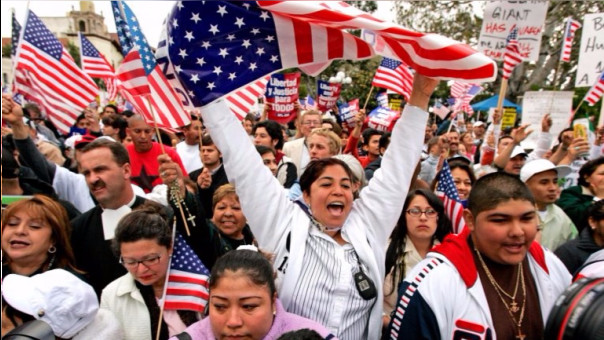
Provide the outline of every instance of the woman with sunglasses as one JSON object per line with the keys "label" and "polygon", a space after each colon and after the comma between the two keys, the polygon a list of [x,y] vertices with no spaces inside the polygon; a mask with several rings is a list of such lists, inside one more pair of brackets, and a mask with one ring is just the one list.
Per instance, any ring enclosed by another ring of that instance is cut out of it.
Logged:
{"label": "woman with sunglasses", "polygon": [[452,233],[451,221],[445,213],[442,201],[431,191],[424,189],[416,189],[407,196],[403,209],[397,224],[390,237],[390,243],[386,255],[386,273],[388,273],[384,282],[384,328],[390,320],[390,315],[397,303],[398,287],[409,271],[424,258],[433,246],[439,244],[447,234]]}
{"label": "woman with sunglasses", "polygon": [[[127,269],[128,273],[112,282],[103,291],[101,297],[101,307],[112,311],[122,325],[125,340],[139,340],[156,339],[161,301],[163,297],[166,278],[168,272],[173,243],[171,229],[167,221],[165,210],[154,204],[146,203],[141,208],[133,211],[121,219],[115,232],[113,243],[114,248],[120,259],[120,263]],[[162,317],[162,325],[159,339],[167,339],[171,336],[180,333],[187,327],[200,319],[199,313],[181,310],[164,310]]]}

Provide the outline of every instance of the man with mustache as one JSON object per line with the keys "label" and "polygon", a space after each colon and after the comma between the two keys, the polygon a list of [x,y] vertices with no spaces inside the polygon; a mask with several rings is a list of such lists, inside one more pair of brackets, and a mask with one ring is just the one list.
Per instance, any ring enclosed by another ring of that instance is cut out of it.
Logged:
{"label": "man with mustache", "polygon": [[507,339],[543,339],[544,324],[559,295],[571,282],[571,276],[560,260],[552,253],[534,241],[538,228],[538,217],[533,196],[529,190],[519,178],[505,173],[491,173],[480,178],[473,187],[469,199],[469,207],[463,212],[467,227],[459,234],[447,237],[441,245],[437,246],[409,273],[399,289],[399,302],[392,314],[389,333],[391,338],[408,339],[484,339],[488,338]]}

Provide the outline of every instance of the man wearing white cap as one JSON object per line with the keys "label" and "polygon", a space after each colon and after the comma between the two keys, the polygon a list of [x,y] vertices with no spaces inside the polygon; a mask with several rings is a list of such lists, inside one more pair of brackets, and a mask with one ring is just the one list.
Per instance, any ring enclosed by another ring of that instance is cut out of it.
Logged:
{"label": "man wearing white cap", "polygon": [[476,144],[478,144],[483,141],[486,130],[486,126],[484,122],[480,120],[477,120],[472,126],[472,132],[475,145]]}
{"label": "man wearing white cap", "polygon": [[557,166],[548,160],[544,159],[538,159],[526,163],[522,168],[520,172],[520,178],[528,187],[534,196],[539,216],[541,236],[540,237],[540,243],[549,249],[554,250],[560,245],[571,239],[575,238],[578,233],[574,224],[561,208],[554,204],[558,197],[558,180],[569,174],[571,170],[569,166]]}

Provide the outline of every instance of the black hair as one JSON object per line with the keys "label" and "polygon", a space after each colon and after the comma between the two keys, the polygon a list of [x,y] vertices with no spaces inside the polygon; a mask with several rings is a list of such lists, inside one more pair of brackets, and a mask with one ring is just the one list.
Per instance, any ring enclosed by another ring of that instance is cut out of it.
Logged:
{"label": "black hair", "polygon": [[108,107],[113,109],[115,113],[115,114],[119,114],[120,113],[118,107],[116,105],[112,104],[108,104],[104,106],[103,111],[107,108],[108,108]]}
{"label": "black hair", "polygon": [[585,178],[591,176],[596,170],[600,165],[604,164],[604,156],[603,156],[592,160],[590,160],[587,162],[580,168],[579,173],[578,184],[584,187],[589,187],[589,184]]}
{"label": "black hair", "polygon": [[354,176],[351,170],[347,164],[343,161],[336,158],[330,158],[314,160],[309,163],[304,171],[301,176],[299,182],[302,192],[305,193],[310,194],[310,187],[325,170],[327,167],[339,165],[339,166],[343,167],[346,173],[349,177],[352,182]]}
{"label": "black hair", "polygon": [[171,212],[164,207],[152,201],[146,201],[145,203],[123,217],[119,222],[115,231],[115,235],[112,246],[115,253],[119,256],[120,252],[120,247],[122,243],[135,242],[141,240],[155,240],[159,245],[164,246],[169,249],[172,245],[172,231],[168,222]]}
{"label": "black hair", "polygon": [[263,145],[255,145],[255,147],[257,151],[261,156],[269,152],[273,154],[273,156],[276,156],[276,153],[274,149]]}
{"label": "black hair", "polygon": [[200,147],[201,149],[201,146],[209,146],[214,145],[214,143],[209,133],[207,133],[203,135],[201,139]]}
{"label": "black hair", "polygon": [[98,138],[93,141],[82,148],[81,152],[83,153],[100,148],[108,148],[112,154],[115,162],[120,166],[129,163],[129,155],[127,150],[121,143],[117,142],[104,138]]}
{"label": "black hair", "polygon": [[573,131],[573,128],[571,127],[570,127],[563,129],[559,134],[557,140],[558,138],[558,143],[562,143],[562,137],[565,132],[569,131]]}
{"label": "black hair", "polygon": [[604,200],[600,200],[587,207],[587,217],[592,219],[596,221],[604,220]]}
{"label": "black hair", "polygon": [[384,148],[385,149],[389,146],[390,140],[392,133],[390,132],[386,132],[384,133],[383,133],[379,140],[379,147],[380,149]]}
{"label": "black hair", "polygon": [[126,119],[124,119],[121,115],[117,114],[112,114],[110,115],[105,117],[101,120],[103,124],[103,125],[110,126],[115,129],[118,129],[118,137],[122,142],[126,137],[127,133],[126,132],[126,128],[128,127],[128,123]]}
{"label": "black hair", "polygon": [[275,149],[279,150],[283,148],[284,140],[283,132],[283,128],[280,124],[275,121],[271,120],[265,120],[255,123],[252,129],[252,135],[255,135],[256,131],[258,127],[262,127],[265,129],[272,140],[277,140],[277,144],[275,145]]}
{"label": "black hair", "polygon": [[496,172],[484,176],[477,180],[473,186],[469,196],[468,207],[475,219],[479,213],[488,210],[493,209],[501,203],[511,200],[523,200],[535,205],[534,197],[528,187],[516,176],[501,172]]}
{"label": "black hair", "polygon": [[381,137],[383,134],[383,132],[372,128],[366,128],[362,133],[363,140],[362,143],[363,146],[367,146],[372,136],[377,135],[378,135]]}
{"label": "black hair", "polygon": [[212,269],[209,282],[210,294],[212,290],[224,276],[226,271],[236,272],[241,270],[254,284],[261,286],[267,286],[269,290],[271,298],[275,295],[276,291],[273,268],[269,260],[260,253],[256,251],[248,250],[235,250],[226,253],[216,261]]}
{"label": "black hair", "polygon": [[[472,187],[476,182],[476,177],[472,168],[467,161],[456,159],[449,162],[448,163],[451,171],[458,168],[463,170],[467,173],[470,180]],[[438,180],[441,176],[442,169],[439,171],[430,185],[431,190],[434,192],[438,184]]]}
{"label": "black hair", "polygon": [[390,242],[386,254],[386,273],[389,273],[392,267],[392,292],[384,292],[384,294],[391,294],[398,286],[399,282],[394,281],[398,279],[401,280],[406,276],[404,258],[406,238],[408,233],[407,226],[407,209],[415,197],[422,196],[426,199],[428,203],[437,213],[437,227],[431,240],[443,241],[444,237],[452,232],[452,225],[451,221],[445,212],[444,206],[441,200],[432,191],[425,189],[415,189],[409,193],[405,200],[403,208],[398,221],[390,236]]}
{"label": "black hair", "polygon": [[301,329],[287,332],[282,334],[277,340],[325,340],[322,336],[314,330],[309,329],[305,328],[306,329]]}
{"label": "black hair", "polygon": [[127,118],[129,118],[135,115],[136,114],[132,111],[130,110],[125,110],[120,113],[120,114]]}

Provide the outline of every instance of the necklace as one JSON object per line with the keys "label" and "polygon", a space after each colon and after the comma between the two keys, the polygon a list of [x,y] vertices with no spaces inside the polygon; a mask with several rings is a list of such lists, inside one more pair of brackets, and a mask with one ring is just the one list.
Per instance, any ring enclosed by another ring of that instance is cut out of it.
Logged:
{"label": "necklace", "polygon": [[[526,336],[521,330],[526,304],[526,287],[524,278],[522,261],[519,263],[517,268],[518,272],[516,286],[514,292],[511,296],[499,286],[490,272],[479,251],[475,248],[477,255],[486,274],[494,288],[497,294],[505,306],[512,321],[516,327],[518,332],[515,338],[519,340],[524,340]],[[517,321],[514,315],[519,309],[515,300],[519,281],[521,281],[523,298],[520,314]],[[508,305],[502,293],[513,301]]]}

